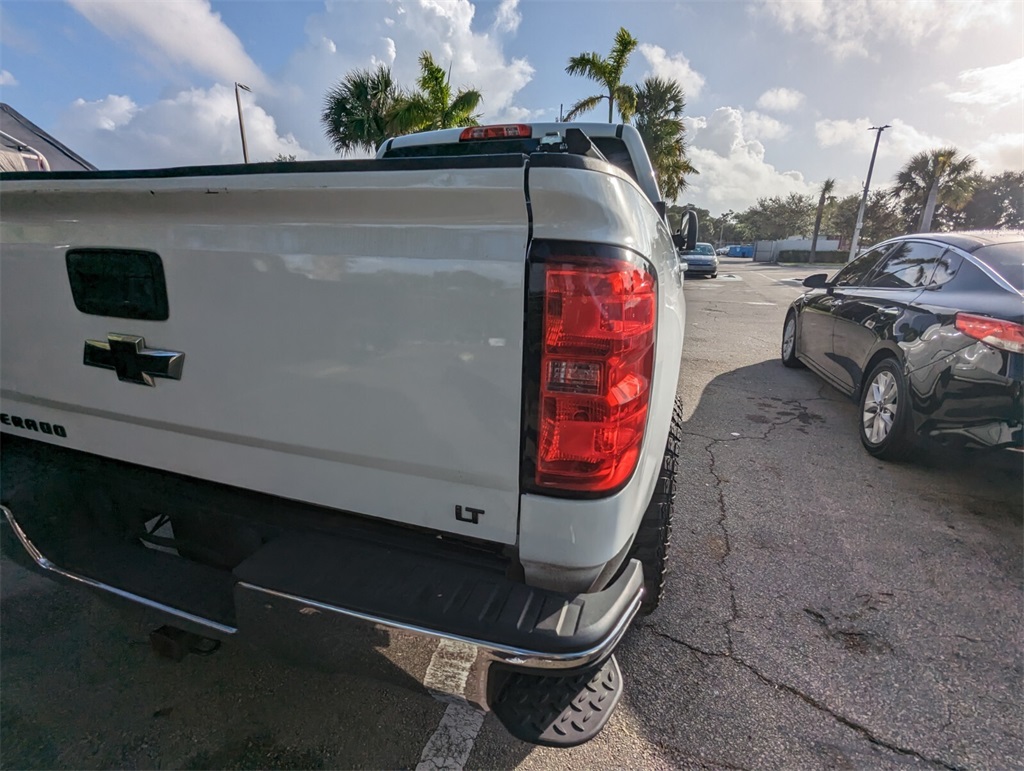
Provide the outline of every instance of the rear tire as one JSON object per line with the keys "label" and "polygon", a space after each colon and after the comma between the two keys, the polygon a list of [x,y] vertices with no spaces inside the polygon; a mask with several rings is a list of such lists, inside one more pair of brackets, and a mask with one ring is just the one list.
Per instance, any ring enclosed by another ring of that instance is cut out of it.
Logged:
{"label": "rear tire", "polygon": [[879,362],[865,379],[859,402],[860,409],[859,432],[862,444],[870,454],[880,459],[894,461],[907,459],[914,450],[916,442],[911,427],[911,412],[909,400],[909,389],[899,363],[894,358],[886,358]]}
{"label": "rear tire", "polygon": [[784,325],[781,347],[781,360],[783,365],[788,368],[803,368],[804,364],[798,359],[796,354],[797,332],[797,320],[795,311],[790,310],[786,318]]}
{"label": "rear tire", "polygon": [[644,596],[639,611],[639,615],[649,615],[658,607],[664,591],[668,550],[670,545],[672,525],[672,514],[675,498],[679,448],[682,434],[682,405],[677,397],[675,404],[662,464],[654,493],[643,516],[627,559],[636,559],[641,562],[644,572]]}

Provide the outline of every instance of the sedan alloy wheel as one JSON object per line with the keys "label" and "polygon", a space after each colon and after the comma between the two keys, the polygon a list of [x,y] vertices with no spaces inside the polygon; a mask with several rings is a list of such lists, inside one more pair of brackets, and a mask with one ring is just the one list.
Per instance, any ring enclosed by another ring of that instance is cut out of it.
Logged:
{"label": "sedan alloy wheel", "polygon": [[895,380],[889,372],[880,371],[868,387],[868,394],[865,399],[862,417],[864,430],[870,441],[877,444],[883,442],[891,432],[898,409],[898,391]]}
{"label": "sedan alloy wheel", "polygon": [[790,311],[787,317],[784,325],[781,349],[781,360],[784,366],[791,368],[803,368],[803,363],[796,357],[796,327],[797,319],[794,311]]}
{"label": "sedan alloy wheel", "polygon": [[861,417],[859,434],[863,445],[868,452],[876,457],[887,460],[898,460],[907,458],[916,444],[911,428],[909,393],[906,380],[898,362],[892,358],[886,358],[879,362],[870,372],[861,393],[860,402]]}

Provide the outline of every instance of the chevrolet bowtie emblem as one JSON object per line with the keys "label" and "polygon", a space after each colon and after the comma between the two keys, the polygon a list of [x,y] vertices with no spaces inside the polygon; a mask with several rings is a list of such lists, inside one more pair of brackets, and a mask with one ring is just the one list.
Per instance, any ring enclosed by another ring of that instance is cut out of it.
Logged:
{"label": "chevrolet bowtie emblem", "polygon": [[84,365],[115,370],[119,380],[149,386],[155,386],[154,377],[159,377],[180,380],[185,354],[180,352],[145,348],[145,339],[139,336],[120,334],[109,334],[106,342],[94,340],[85,340]]}

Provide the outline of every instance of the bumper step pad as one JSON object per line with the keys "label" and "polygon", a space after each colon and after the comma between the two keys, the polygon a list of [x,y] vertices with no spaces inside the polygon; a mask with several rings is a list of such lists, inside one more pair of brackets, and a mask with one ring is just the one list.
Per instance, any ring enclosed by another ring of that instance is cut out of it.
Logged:
{"label": "bumper step pad", "polygon": [[616,659],[612,655],[601,666],[568,676],[548,676],[520,673],[514,673],[509,678],[492,707],[494,713],[513,736],[525,742],[554,747],[571,747],[587,742],[599,733],[608,721],[623,692],[622,675]]}

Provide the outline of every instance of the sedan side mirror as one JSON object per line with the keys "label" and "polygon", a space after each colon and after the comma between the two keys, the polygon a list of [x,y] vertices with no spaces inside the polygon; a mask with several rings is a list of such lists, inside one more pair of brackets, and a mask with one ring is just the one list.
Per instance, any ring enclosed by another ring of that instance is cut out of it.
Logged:
{"label": "sedan side mirror", "polygon": [[828,279],[828,275],[824,273],[813,274],[805,278],[802,283],[804,287],[811,288],[826,288],[829,286]]}

